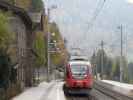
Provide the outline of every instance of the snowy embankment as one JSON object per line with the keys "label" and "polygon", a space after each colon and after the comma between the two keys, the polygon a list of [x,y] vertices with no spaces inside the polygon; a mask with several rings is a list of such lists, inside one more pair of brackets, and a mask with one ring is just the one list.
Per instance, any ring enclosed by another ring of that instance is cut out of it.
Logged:
{"label": "snowy embankment", "polygon": [[107,83],[109,85],[111,85],[111,88],[116,91],[124,94],[129,96],[133,96],[133,85],[131,84],[122,83],[114,81],[108,80],[102,80],[102,82]]}
{"label": "snowy embankment", "polygon": [[37,87],[35,87],[28,89],[21,94],[13,98],[12,100],[65,100],[65,97],[62,89],[63,83],[64,82],[53,81],[49,83],[44,82],[42,83]]}

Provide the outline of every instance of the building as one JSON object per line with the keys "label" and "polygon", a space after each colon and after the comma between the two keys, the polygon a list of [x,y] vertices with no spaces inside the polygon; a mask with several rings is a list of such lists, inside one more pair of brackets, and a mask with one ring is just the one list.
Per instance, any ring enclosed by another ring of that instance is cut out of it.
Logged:
{"label": "building", "polygon": [[11,16],[9,16],[10,29],[11,33],[15,33],[15,37],[16,37],[14,42],[11,48],[14,48],[15,52],[15,55],[14,53],[13,58],[17,58],[12,62],[14,62],[16,63],[14,67],[15,68],[17,69],[17,83],[19,83],[21,87],[27,86],[31,86],[32,84],[32,72],[33,72],[32,68],[33,56],[32,52],[32,48],[34,33],[32,27],[32,21],[26,11],[18,7],[12,5],[4,1],[0,1],[0,10],[4,11],[5,12],[10,12],[12,13]]}

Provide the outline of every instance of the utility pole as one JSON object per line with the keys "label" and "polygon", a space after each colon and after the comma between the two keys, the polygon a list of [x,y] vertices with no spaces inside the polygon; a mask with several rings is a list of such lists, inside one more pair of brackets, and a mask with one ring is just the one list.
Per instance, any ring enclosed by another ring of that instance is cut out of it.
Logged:
{"label": "utility pole", "polygon": [[121,52],[120,65],[120,82],[123,82],[123,28],[122,23],[119,27],[121,34]]}
{"label": "utility pole", "polygon": [[49,81],[49,77],[50,65],[50,51],[49,53],[50,49],[50,44],[49,46],[50,42],[50,36],[51,38],[50,33],[49,23],[50,19],[50,9],[48,7],[48,14],[47,18],[48,16],[48,21],[47,26],[48,24],[47,30],[48,28],[47,37],[47,81]]}
{"label": "utility pole", "polygon": [[96,75],[96,79],[98,79],[98,75],[97,62],[97,56],[96,51],[97,53],[97,49],[96,47],[95,58],[95,65]]}
{"label": "utility pole", "polygon": [[92,56],[92,61],[91,62],[93,66],[93,69],[94,67],[93,73],[96,77],[97,80],[97,66],[96,57],[96,53],[95,50]]}
{"label": "utility pole", "polygon": [[101,53],[101,79],[103,79],[103,75],[104,73],[103,74],[104,62],[104,46],[105,44],[103,40],[102,40],[100,44],[101,48],[102,53],[101,51],[102,55]]}
{"label": "utility pole", "polygon": [[47,29],[47,81],[50,81],[49,77],[50,79],[50,73],[49,75],[50,71],[51,62],[50,59],[51,61],[50,56],[50,52],[51,54],[50,49],[50,42],[51,38],[50,27],[50,12],[52,9],[56,9],[57,8],[54,4],[53,6],[50,6],[52,7],[47,9],[48,16],[47,14],[48,20],[47,26],[48,24]]}

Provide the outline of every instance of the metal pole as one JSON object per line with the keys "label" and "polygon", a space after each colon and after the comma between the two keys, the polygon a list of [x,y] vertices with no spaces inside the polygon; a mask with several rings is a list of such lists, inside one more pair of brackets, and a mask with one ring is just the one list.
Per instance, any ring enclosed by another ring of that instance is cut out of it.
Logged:
{"label": "metal pole", "polygon": [[123,26],[121,24],[120,28],[121,32],[121,56],[123,56]]}
{"label": "metal pole", "polygon": [[120,82],[123,82],[123,65],[122,60],[123,62],[122,58],[123,60],[123,26],[121,24],[120,28],[121,34],[121,52],[120,65]]}
{"label": "metal pole", "polygon": [[48,24],[47,30],[48,28],[47,32],[48,30],[47,37],[47,81],[50,81],[50,73],[49,75],[50,71],[51,64],[50,53],[51,55],[50,48],[50,44],[51,36],[50,29],[50,25],[49,27],[50,23],[49,24],[50,20],[50,10],[58,8],[54,5],[52,6],[50,6],[52,7],[47,9],[48,13],[48,22],[47,26]]}
{"label": "metal pole", "polygon": [[50,49],[50,29],[49,25],[50,15],[50,9],[48,7],[48,24],[46,25],[48,25],[47,29],[48,27],[47,40],[47,81],[50,81],[49,77],[50,65],[50,51],[49,53]]}
{"label": "metal pole", "polygon": [[101,54],[102,52],[101,57],[101,79],[103,79],[103,74],[104,62],[104,48],[103,50],[104,46],[104,42],[102,40],[101,43],[101,50],[102,50]]}
{"label": "metal pole", "polygon": [[95,58],[95,65],[96,75],[96,79],[98,79],[98,75],[97,64],[97,49],[96,47]]}
{"label": "metal pole", "polygon": [[95,65],[96,73],[96,79],[98,79],[98,75],[97,77],[98,74],[97,69],[97,64]]}

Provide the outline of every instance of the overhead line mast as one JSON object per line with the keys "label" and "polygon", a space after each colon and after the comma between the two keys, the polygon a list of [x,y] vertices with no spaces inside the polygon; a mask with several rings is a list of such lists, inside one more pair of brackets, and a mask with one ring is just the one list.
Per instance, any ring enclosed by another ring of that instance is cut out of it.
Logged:
{"label": "overhead line mast", "polygon": [[101,57],[101,79],[103,79],[104,70],[103,72],[104,64],[104,46],[105,44],[103,40],[102,40],[100,44],[101,48],[101,54],[102,52]]}

